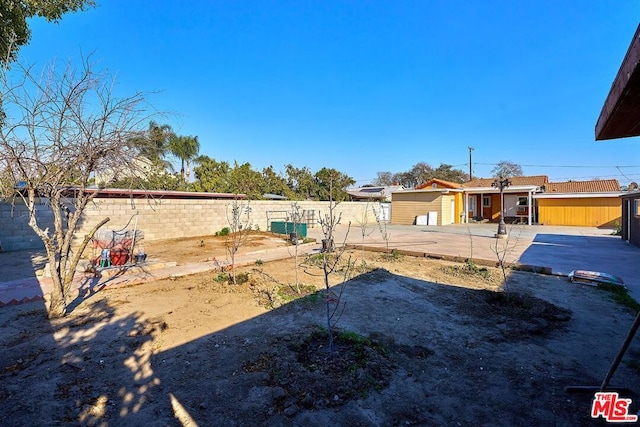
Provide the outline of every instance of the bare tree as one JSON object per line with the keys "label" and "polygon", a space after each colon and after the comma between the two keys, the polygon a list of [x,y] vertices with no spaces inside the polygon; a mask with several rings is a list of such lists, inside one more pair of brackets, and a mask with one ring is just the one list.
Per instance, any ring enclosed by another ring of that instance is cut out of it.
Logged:
{"label": "bare tree", "polygon": [[523,171],[522,167],[518,164],[511,161],[502,160],[496,164],[496,165],[491,171],[491,177],[514,177],[523,176]]}
{"label": "bare tree", "polygon": [[506,296],[506,302],[509,303],[511,294],[509,284],[507,271],[508,265],[507,258],[515,249],[518,244],[519,239],[523,229],[521,227],[514,236],[514,224],[512,224],[506,238],[501,238],[496,235],[494,245],[490,246],[496,257],[498,266],[501,270],[503,282],[502,286]]}
{"label": "bare tree", "polygon": [[384,218],[384,216],[381,204],[380,203],[377,210],[373,205],[372,210],[374,214],[378,227],[381,236],[385,242],[385,248],[389,254],[389,246],[390,234],[387,228],[387,222]]}
{"label": "bare tree", "polygon": [[322,228],[323,234],[323,272],[325,287],[326,320],[327,324],[329,343],[329,349],[332,354],[335,350],[333,332],[333,328],[335,325],[334,317],[341,303],[345,284],[349,277],[352,265],[350,257],[346,267],[343,271],[342,285],[337,295],[331,291],[330,276],[337,271],[342,258],[346,249],[346,240],[348,236],[351,224],[350,222],[342,245],[336,249],[334,245],[334,233],[337,226],[341,221],[341,213],[336,213],[336,208],[339,203],[333,199],[333,182],[329,182],[329,212],[319,218],[319,222]]}
{"label": "bare tree", "polygon": [[300,286],[299,275],[299,261],[298,252],[299,238],[298,234],[299,224],[302,224],[303,220],[303,212],[297,202],[293,202],[291,205],[291,209],[286,216],[288,216],[287,221],[292,223],[293,227],[292,234],[296,237],[291,239],[294,246],[294,255],[295,277],[295,284],[297,293],[301,292]]}
{"label": "bare tree", "polygon": [[231,265],[231,282],[235,285],[237,282],[235,263],[235,257],[240,248],[247,242],[252,227],[251,220],[251,208],[248,203],[241,203],[238,199],[234,199],[232,203],[227,206],[227,221],[229,225],[230,231],[227,237],[226,249]]}
{"label": "bare tree", "polygon": [[[363,268],[366,267],[365,252],[365,248],[364,244],[365,240],[365,237],[369,236],[376,230],[373,228],[368,228],[369,224],[369,211],[370,201],[367,201],[364,209],[361,216],[357,220],[357,222],[361,232],[361,250],[362,258],[361,263]],[[375,208],[371,207],[373,208],[375,213]]]}
{"label": "bare tree", "polygon": [[[54,64],[39,74],[31,68],[19,64],[10,71],[4,67],[0,72],[3,119],[0,123],[0,165],[5,181],[3,197],[25,204],[30,226],[42,241],[47,253],[53,284],[48,310],[49,317],[65,316],[76,267],[84,249],[97,229],[110,219],[105,218],[98,222],[82,240],[78,248],[71,248],[85,208],[99,193],[99,187],[90,188],[93,173],[108,170],[119,171],[126,167],[130,171],[136,168],[135,158],[137,151],[130,143],[144,128],[150,117],[144,110],[144,96],[140,92],[127,97],[115,97],[114,82],[105,72],[95,71],[89,59],[83,59],[80,67],[76,68],[69,64],[62,70]],[[43,223],[37,212],[43,204],[53,213],[53,225]]]}

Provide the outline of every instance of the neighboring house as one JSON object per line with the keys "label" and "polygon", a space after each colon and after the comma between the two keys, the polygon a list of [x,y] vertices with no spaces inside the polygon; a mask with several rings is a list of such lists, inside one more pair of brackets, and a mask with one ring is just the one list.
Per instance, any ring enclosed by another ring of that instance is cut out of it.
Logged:
{"label": "neighboring house", "polygon": [[391,223],[409,225],[413,224],[424,225],[442,225],[460,223],[463,203],[462,197],[463,191],[460,184],[436,179],[433,179],[413,189],[392,193],[392,200]]}
{"label": "neighboring house", "polygon": [[[640,114],[640,24],[634,35],[606,99],[595,127],[595,140],[603,140],[640,136],[639,118]],[[622,238],[636,246],[640,246],[640,191],[634,190],[621,196],[622,208],[621,226],[622,230]]]}
{"label": "neighboring house", "polygon": [[[504,206],[504,220],[523,222],[530,225],[534,223],[535,210],[532,196],[548,183],[548,177],[544,175],[538,176],[521,176],[508,178],[512,183],[503,190]],[[480,178],[461,184],[464,191],[464,217],[468,220],[479,220],[484,219],[494,222],[500,221],[500,190],[492,185],[496,179],[492,178]]]}
{"label": "neighboring house", "polygon": [[132,177],[143,178],[152,172],[167,174],[165,169],[157,166],[150,160],[143,156],[139,156],[129,161],[123,162],[122,166],[117,168],[104,168],[94,172],[94,176],[95,184],[101,186],[107,185],[114,180],[120,180]]}
{"label": "neighboring house", "polygon": [[391,186],[376,186],[355,188],[346,190],[347,194],[350,196],[352,201],[370,201],[391,202],[391,195],[393,192],[402,191],[405,189],[403,185],[393,185]]}
{"label": "neighboring house", "polygon": [[533,195],[537,208],[537,222],[546,225],[566,225],[600,227],[614,227],[621,223],[621,209],[622,203],[620,197],[624,193],[620,191],[620,183],[615,179],[609,180],[575,181],[556,183],[549,183],[542,187],[543,192]]}

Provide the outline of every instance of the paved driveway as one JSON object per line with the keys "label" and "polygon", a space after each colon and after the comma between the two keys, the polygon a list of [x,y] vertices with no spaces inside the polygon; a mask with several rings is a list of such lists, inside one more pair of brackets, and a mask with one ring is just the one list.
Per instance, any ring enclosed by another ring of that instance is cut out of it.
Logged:
{"label": "paved driveway", "polygon": [[[612,230],[592,227],[528,226],[524,225],[508,226],[509,239],[494,239],[497,224],[481,224],[434,226],[409,226],[387,225],[389,247],[452,256],[497,261],[497,253],[506,247],[507,251],[506,261],[551,268],[553,273],[567,275],[573,270],[582,269],[610,273],[621,277],[636,300],[640,301],[640,249],[625,242],[618,236],[611,236]],[[360,226],[351,226],[347,233],[348,226],[340,225],[336,232],[336,241],[345,241],[354,244],[361,244],[363,231]],[[369,225],[364,231],[364,242],[369,245],[385,246],[387,243],[376,225]],[[309,237],[323,238],[320,228],[310,228]]]}

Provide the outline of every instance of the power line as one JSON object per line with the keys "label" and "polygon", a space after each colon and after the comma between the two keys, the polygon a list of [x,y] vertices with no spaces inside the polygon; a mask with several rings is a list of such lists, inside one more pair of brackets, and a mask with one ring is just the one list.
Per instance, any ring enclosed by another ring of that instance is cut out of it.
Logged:
{"label": "power line", "polygon": [[[640,165],[579,165],[541,165],[523,164],[519,164],[520,166],[525,167],[534,167],[557,168],[640,168]],[[483,163],[477,162],[473,165],[480,165],[497,166],[499,163]]]}

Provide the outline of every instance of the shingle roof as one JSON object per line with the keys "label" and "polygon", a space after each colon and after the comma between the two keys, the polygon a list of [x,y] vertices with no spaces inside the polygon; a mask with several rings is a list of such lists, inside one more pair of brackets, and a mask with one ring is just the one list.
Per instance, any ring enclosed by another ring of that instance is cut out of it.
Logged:
{"label": "shingle roof", "polygon": [[428,188],[428,187],[432,187],[432,184],[436,184],[438,188],[449,188],[453,189],[457,188],[461,188],[462,185],[459,183],[452,182],[435,178],[426,182],[415,187],[416,190]]}
{"label": "shingle roof", "polygon": [[[545,175],[540,175],[538,176],[526,176],[510,177],[511,185],[517,186],[531,185],[540,186],[548,184],[548,177]],[[461,186],[464,188],[487,187],[491,187],[491,185],[495,180],[495,178],[481,178],[466,182]]]}
{"label": "shingle roof", "polygon": [[553,183],[550,182],[545,185],[545,193],[584,193],[607,192],[620,192],[620,185],[617,179],[610,179],[608,180],[574,181]]}

